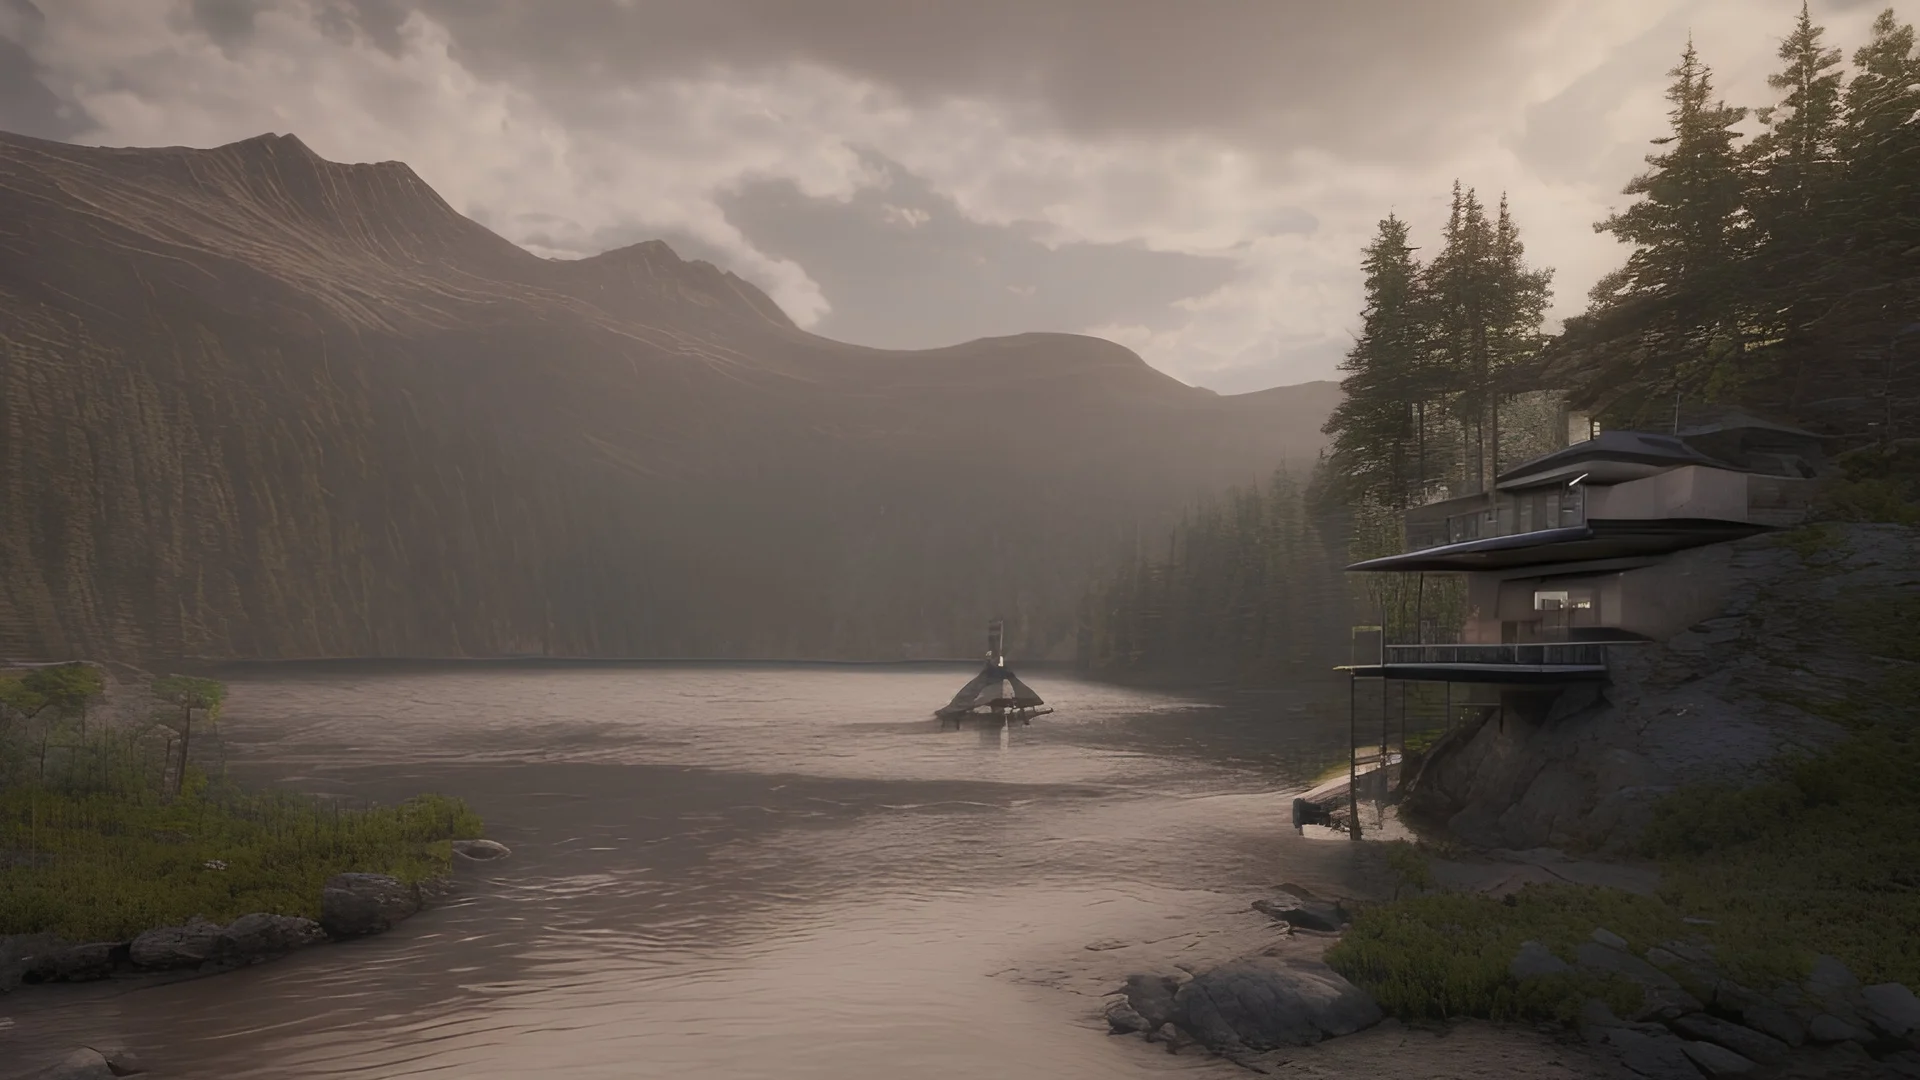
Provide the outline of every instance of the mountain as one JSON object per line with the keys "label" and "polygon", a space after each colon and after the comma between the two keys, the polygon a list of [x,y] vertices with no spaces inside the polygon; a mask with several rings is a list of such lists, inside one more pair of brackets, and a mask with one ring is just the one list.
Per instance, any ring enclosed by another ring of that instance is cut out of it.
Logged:
{"label": "mountain", "polygon": [[575,261],[538,258],[458,214],[405,165],[325,162],[292,136],[266,135],[213,149],[84,147],[0,134],[0,655],[99,658],[570,655],[877,657],[976,653],[983,621],[1004,614],[1018,655],[1057,650],[1072,638],[1074,604],[1091,569],[1138,529],[1156,530],[1197,493],[1315,459],[1338,387],[1326,382],[1229,397],[1182,385],[1109,341],[1036,333],[909,353],[851,346],[804,333],[749,282],[653,241]]}

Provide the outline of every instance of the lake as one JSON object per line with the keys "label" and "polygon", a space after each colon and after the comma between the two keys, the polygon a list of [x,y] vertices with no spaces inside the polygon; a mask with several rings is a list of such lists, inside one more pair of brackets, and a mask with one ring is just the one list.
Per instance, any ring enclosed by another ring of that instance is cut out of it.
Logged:
{"label": "lake", "polygon": [[213,753],[244,778],[357,800],[391,801],[428,790],[465,797],[514,854],[504,862],[461,866],[457,898],[378,937],[315,948],[271,964],[187,982],[38,988],[0,1000],[0,1057],[25,1065],[91,1042],[121,1041],[161,1077],[777,1078],[1242,1076],[1236,1067],[1106,1035],[1101,999],[1131,971],[1210,962],[1259,945],[1274,932],[1247,904],[1283,880],[1338,894],[1360,874],[1354,845],[1295,836],[1288,801],[1346,752],[1346,686],[1331,679],[1278,693],[1213,698],[1116,688],[1037,669],[1022,674],[1057,710],[1027,726],[943,728],[930,716],[974,671],[966,667],[601,665],[279,665],[230,674],[232,694]]}

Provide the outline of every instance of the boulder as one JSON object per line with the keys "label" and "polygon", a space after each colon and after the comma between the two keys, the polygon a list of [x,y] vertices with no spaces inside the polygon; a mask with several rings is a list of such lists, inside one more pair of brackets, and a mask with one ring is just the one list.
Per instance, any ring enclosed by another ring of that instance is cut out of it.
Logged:
{"label": "boulder", "polygon": [[1617,976],[1639,985],[1643,993],[1643,1008],[1634,1014],[1633,1019],[1661,1018],[1665,1019],[1701,1011],[1704,1005],[1683,989],[1673,977],[1631,953],[1596,941],[1581,943],[1576,950],[1576,964],[1582,970],[1592,974]]}
{"label": "boulder", "polygon": [[1177,990],[1175,1001],[1182,1025],[1202,1044],[1219,1053],[1243,1048],[1258,1051],[1313,1044],[1327,1037],[1351,1034],[1380,1022],[1384,1014],[1371,997],[1324,964],[1316,961],[1258,958],[1234,961],[1200,974]]}
{"label": "boulder", "polygon": [[98,1052],[90,1049],[77,1049],[59,1062],[37,1074],[35,1080],[112,1080],[116,1075],[106,1058]]}
{"label": "boulder", "polygon": [[343,873],[330,878],[323,887],[320,926],[332,938],[348,938],[383,932],[418,911],[422,905],[416,889],[389,875],[368,873]]}
{"label": "boulder", "polygon": [[1896,982],[1864,987],[1859,993],[1865,1017],[1876,1029],[1893,1038],[1903,1038],[1920,1031],[1920,999],[1905,985]]}
{"label": "boulder", "polygon": [[1151,1031],[1176,1020],[1179,1014],[1174,997],[1181,982],[1169,976],[1142,974],[1128,975],[1125,986],[1126,1004],[1147,1023],[1147,1030]]}
{"label": "boulder", "polygon": [[1104,1015],[1109,1025],[1110,1033],[1115,1034],[1144,1033],[1152,1031],[1154,1027],[1125,1000],[1112,1002],[1106,1009]]}
{"label": "boulder", "polygon": [[1627,941],[1623,938],[1603,928],[1596,928],[1591,935],[1591,939],[1596,943],[1611,949],[1625,951],[1629,948]]}
{"label": "boulder", "polygon": [[1701,1074],[1688,1054],[1685,1041],[1665,1031],[1645,1031],[1627,1027],[1612,1027],[1602,1030],[1599,1041],[1616,1055],[1622,1064],[1633,1073],[1651,1080],[1698,1080]]}
{"label": "boulder", "polygon": [[1823,954],[1816,957],[1810,974],[1804,985],[1808,992],[1814,997],[1826,997],[1837,993],[1842,994],[1860,987],[1858,980],[1847,966],[1835,957]]}
{"label": "boulder", "polygon": [[452,849],[454,854],[463,858],[476,861],[492,861],[505,858],[510,854],[510,850],[504,845],[494,841],[482,839],[458,840],[452,842]]}
{"label": "boulder", "polygon": [[158,928],[146,931],[135,938],[130,946],[130,959],[134,965],[151,970],[167,970],[197,967],[201,964],[216,957],[221,948],[221,927],[207,919],[196,917],[184,925]]}
{"label": "boulder", "polygon": [[1336,932],[1347,920],[1346,912],[1337,904],[1324,903],[1282,890],[1277,897],[1260,899],[1253,902],[1252,909],[1301,929],[1325,932]]}
{"label": "boulder", "polygon": [[1565,974],[1571,970],[1570,966],[1539,942],[1528,941],[1522,943],[1509,966],[1509,973],[1515,980],[1521,980]]}
{"label": "boulder", "polygon": [[1769,1001],[1757,1000],[1742,1007],[1739,1011],[1741,1021],[1745,1026],[1769,1036],[1791,1047],[1801,1046],[1807,1041],[1808,1035],[1806,1025],[1784,1007]]}
{"label": "boulder", "polygon": [[27,958],[23,965],[23,981],[30,983],[75,982],[96,981],[110,977],[115,969],[118,955],[125,947],[123,943],[102,942],[56,947]]}
{"label": "boulder", "polygon": [[240,917],[220,932],[217,958],[224,961],[243,964],[278,956],[325,940],[326,935],[318,923],[305,918],[264,913],[253,913]]}
{"label": "boulder", "polygon": [[1671,1026],[1677,1033],[1689,1039],[1711,1043],[1729,1049],[1754,1062],[1769,1063],[1783,1059],[1791,1048],[1783,1041],[1747,1027],[1704,1014],[1693,1014],[1672,1020]]}
{"label": "boulder", "polygon": [[1725,1047],[1707,1042],[1683,1042],[1682,1049],[1701,1071],[1713,1077],[1741,1075],[1752,1072],[1758,1067],[1755,1062]]}
{"label": "boulder", "polygon": [[1814,1017],[1807,1025],[1807,1033],[1810,1041],[1825,1044],[1852,1042],[1864,1044],[1872,1041],[1872,1034],[1847,1020],[1828,1013],[1823,1013]]}

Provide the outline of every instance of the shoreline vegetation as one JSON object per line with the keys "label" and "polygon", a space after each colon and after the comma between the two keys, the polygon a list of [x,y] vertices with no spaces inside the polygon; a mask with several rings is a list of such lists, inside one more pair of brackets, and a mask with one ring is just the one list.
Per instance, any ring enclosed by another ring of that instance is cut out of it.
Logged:
{"label": "shoreline vegetation", "polygon": [[0,993],[17,983],[85,981],[127,972],[223,967],[263,959],[318,940],[381,931],[437,897],[452,873],[456,846],[478,858],[496,857],[506,850],[479,840],[482,821],[459,800],[427,793],[395,805],[352,807],[290,792],[250,790],[226,778],[224,764],[205,751],[216,731],[226,687],[211,679],[181,676],[115,683],[93,664],[74,662],[0,673],[0,915]]}

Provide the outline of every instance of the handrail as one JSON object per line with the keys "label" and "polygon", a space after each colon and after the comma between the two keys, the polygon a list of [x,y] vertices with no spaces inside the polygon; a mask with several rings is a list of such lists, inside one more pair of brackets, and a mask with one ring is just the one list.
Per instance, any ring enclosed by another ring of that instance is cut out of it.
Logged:
{"label": "handrail", "polygon": [[1604,643],[1537,643],[1390,645],[1385,647],[1385,661],[1390,664],[1498,664],[1540,666],[1606,666],[1606,647]]}

